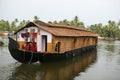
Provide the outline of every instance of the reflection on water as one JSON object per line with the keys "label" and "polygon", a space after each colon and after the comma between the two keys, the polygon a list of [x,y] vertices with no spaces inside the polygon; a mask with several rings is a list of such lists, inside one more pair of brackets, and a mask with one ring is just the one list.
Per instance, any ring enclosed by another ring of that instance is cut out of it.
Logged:
{"label": "reflection on water", "polygon": [[116,59],[114,58],[118,59],[116,58],[120,56],[119,54],[120,52],[120,41],[99,41],[99,45],[102,45],[98,47],[98,51],[99,53],[103,53],[104,55],[101,57],[107,57],[105,59],[110,62],[111,61]]}
{"label": "reflection on water", "polygon": [[70,80],[74,79],[75,76],[79,76],[80,71],[81,72],[85,72],[86,68],[88,68],[90,64],[94,63],[96,59],[96,51],[93,52],[89,53],[88,53],[85,55],[81,57],[77,57],[72,59],[73,60],[68,60],[60,62],[52,63],[36,64],[31,64],[33,65],[27,64],[23,64],[19,66],[14,69],[12,74],[9,79],[10,80]]}
{"label": "reflection on water", "polygon": [[114,52],[115,48],[115,46],[113,45],[107,45],[105,49],[108,51],[113,52]]}
{"label": "reflection on water", "polygon": [[1,40],[4,44],[4,46],[8,45],[8,40],[7,36],[0,36],[0,42]]}

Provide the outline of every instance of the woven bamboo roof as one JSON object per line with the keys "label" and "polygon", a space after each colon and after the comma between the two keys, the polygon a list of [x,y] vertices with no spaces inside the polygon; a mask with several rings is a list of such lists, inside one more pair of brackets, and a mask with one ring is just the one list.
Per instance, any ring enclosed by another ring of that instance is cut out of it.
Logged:
{"label": "woven bamboo roof", "polygon": [[24,30],[22,29],[32,26],[40,27],[39,28],[44,30],[54,35],[54,36],[58,36],[73,37],[88,36],[90,36],[97,37],[98,35],[94,33],[80,28],[75,26],[66,25],[60,24],[48,24],[41,21],[34,21],[36,22],[31,22],[26,25],[22,28],[17,31],[16,33],[15,31],[15,34],[21,30]]}

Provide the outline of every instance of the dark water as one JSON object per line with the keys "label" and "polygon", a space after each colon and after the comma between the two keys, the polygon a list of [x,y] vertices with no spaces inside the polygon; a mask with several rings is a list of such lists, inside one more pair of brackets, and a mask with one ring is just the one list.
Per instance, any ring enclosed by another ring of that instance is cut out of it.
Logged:
{"label": "dark water", "polygon": [[101,41],[103,40],[99,41],[97,51],[89,52],[87,54],[80,57],[77,57],[70,60],[60,61],[62,62],[51,63],[47,63],[41,64],[37,63],[31,64],[22,64],[18,62],[17,62],[11,57],[7,48],[7,43],[6,41],[6,45],[2,47],[0,47],[0,80],[120,80],[120,41]]}

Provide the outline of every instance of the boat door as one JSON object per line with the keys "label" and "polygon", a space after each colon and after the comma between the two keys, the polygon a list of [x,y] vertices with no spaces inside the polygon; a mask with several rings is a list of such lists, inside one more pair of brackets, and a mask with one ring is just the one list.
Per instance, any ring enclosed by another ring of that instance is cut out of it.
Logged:
{"label": "boat door", "polygon": [[47,35],[42,35],[42,51],[45,52],[47,51]]}

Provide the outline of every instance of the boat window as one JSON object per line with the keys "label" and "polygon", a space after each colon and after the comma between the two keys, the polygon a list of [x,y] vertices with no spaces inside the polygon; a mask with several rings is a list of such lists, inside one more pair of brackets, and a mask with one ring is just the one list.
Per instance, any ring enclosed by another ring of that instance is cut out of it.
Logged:
{"label": "boat window", "polygon": [[57,42],[55,47],[55,51],[58,52],[60,52],[60,48],[61,42]]}

